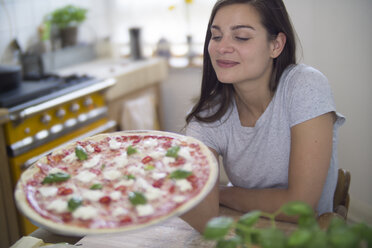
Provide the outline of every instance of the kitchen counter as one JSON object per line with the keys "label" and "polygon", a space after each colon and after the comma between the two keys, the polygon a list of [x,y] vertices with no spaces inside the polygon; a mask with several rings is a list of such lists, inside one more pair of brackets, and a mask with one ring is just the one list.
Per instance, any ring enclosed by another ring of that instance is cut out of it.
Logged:
{"label": "kitchen counter", "polygon": [[[127,100],[140,97],[142,95],[149,94],[153,96],[155,101],[154,102],[157,114],[157,121],[161,122],[162,116],[162,111],[159,107],[160,92],[159,85],[168,75],[168,65],[166,60],[162,58],[152,58],[134,61],[129,59],[118,59],[104,58],[58,70],[57,73],[61,75],[81,74],[85,74],[93,76],[97,78],[115,78],[117,82],[114,86],[108,89],[105,94],[109,109],[109,117],[116,120],[119,124],[121,121],[123,102]],[[161,129],[161,123],[159,123],[159,127],[156,129]]]}

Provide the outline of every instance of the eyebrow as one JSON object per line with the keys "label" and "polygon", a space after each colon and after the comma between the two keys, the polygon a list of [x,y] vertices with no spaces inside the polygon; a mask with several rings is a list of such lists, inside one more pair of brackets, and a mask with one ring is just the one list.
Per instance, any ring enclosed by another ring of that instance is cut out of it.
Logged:
{"label": "eyebrow", "polygon": [[[254,30],[256,29],[249,25],[237,25],[235,26],[234,26],[230,29],[232,30],[236,30],[245,28]],[[220,27],[216,25],[212,25],[211,28],[212,29],[217,29],[215,30],[221,31],[221,28]]]}

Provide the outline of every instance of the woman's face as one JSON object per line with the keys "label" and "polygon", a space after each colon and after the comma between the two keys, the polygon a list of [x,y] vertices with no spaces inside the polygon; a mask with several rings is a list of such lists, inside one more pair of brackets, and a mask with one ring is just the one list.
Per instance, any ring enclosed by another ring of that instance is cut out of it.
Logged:
{"label": "woman's face", "polygon": [[274,43],[268,40],[267,32],[263,25],[261,24],[259,14],[254,8],[247,4],[234,4],[223,7],[217,11],[212,24],[211,29],[212,36],[208,48],[209,53],[213,67],[220,82],[227,83],[256,82],[264,81],[268,84],[271,73],[273,60],[273,49]]}

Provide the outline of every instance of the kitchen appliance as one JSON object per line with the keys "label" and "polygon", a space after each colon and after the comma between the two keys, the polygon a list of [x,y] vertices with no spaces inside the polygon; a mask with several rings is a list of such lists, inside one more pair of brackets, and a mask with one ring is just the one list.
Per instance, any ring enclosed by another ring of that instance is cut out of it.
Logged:
{"label": "kitchen appliance", "polygon": [[21,67],[19,66],[4,65],[0,65],[0,93],[5,92],[18,87],[20,83],[22,78],[22,74]]}
{"label": "kitchen appliance", "polygon": [[[4,126],[4,133],[12,182],[14,187],[22,172],[40,158],[60,146],[81,138],[116,129],[116,122],[108,119],[107,108],[104,97],[104,90],[115,84],[115,79],[97,79],[87,75],[72,75],[68,76],[44,75],[39,80],[27,81],[22,81],[18,87],[6,92],[0,93],[0,108],[7,108],[9,120]],[[27,235],[38,228],[19,213],[18,218],[21,235]]]}

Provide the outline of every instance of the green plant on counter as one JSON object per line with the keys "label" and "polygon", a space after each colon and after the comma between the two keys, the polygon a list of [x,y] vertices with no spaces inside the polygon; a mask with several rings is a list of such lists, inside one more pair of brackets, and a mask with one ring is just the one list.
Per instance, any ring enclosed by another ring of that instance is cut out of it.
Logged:
{"label": "green plant on counter", "polygon": [[51,24],[55,24],[57,26],[62,29],[67,27],[76,26],[83,22],[85,20],[86,20],[87,9],[86,9],[71,5],[67,5],[67,6],[57,9],[52,12],[48,18],[48,20]]}
{"label": "green plant on counter", "polygon": [[[258,211],[253,211],[241,216],[239,220],[235,221],[232,218],[223,216],[214,218],[209,221],[203,234],[205,239],[210,240],[216,240],[216,248],[247,248],[251,247],[272,248],[292,248],[296,247],[307,248],[372,248],[372,228],[364,223],[359,223],[350,225],[340,218],[333,218],[330,223],[329,227],[325,230],[321,229],[318,224],[313,210],[308,204],[301,202],[291,202],[284,205],[274,214],[269,214]],[[297,229],[288,235],[285,234],[275,226],[275,218],[279,213],[283,213],[289,216],[299,216]],[[271,219],[272,227],[265,229],[253,227],[260,217],[265,217]],[[231,235],[231,230],[235,233]]]}

